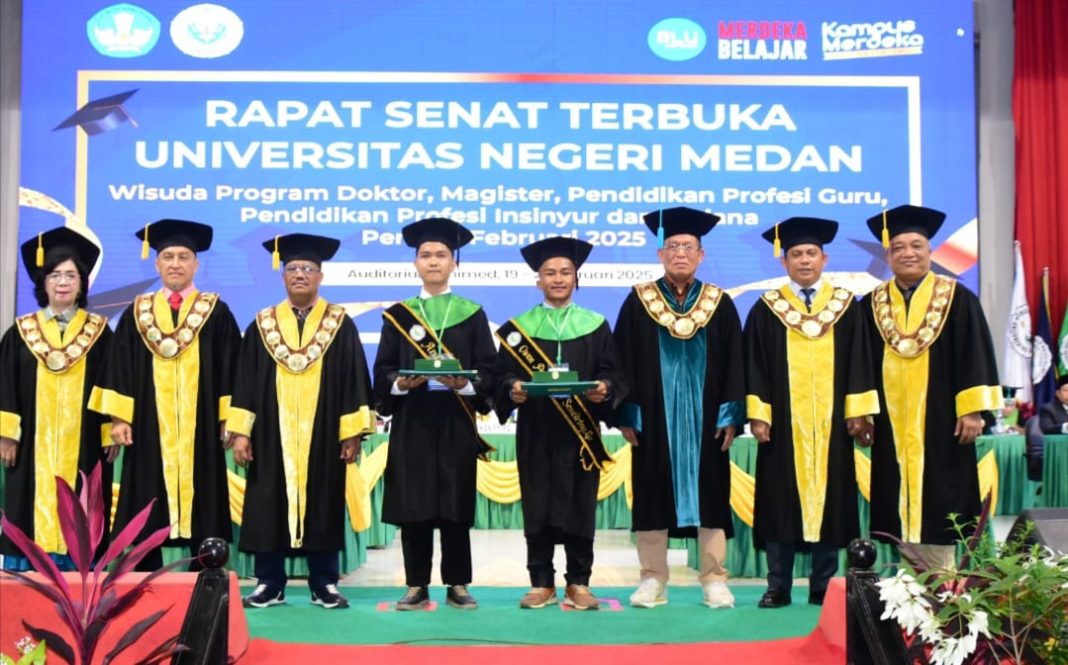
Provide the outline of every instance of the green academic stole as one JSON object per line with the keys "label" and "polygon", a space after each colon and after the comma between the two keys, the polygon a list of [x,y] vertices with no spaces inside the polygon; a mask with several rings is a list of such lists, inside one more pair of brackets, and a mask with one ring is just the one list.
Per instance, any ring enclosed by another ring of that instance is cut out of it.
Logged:
{"label": "green academic stole", "polygon": [[[430,325],[425,322],[404,303],[398,303],[383,312],[383,317],[393,325],[403,338],[407,340],[423,358],[431,358],[440,353],[455,357],[445,345],[437,336]],[[478,431],[475,413],[463,396],[453,392],[469,420],[480,447],[479,454],[480,459],[487,459],[486,454],[497,450],[485,440]]]}
{"label": "green academic stole", "polygon": [[[580,442],[579,458],[584,470],[589,471],[594,468],[604,470],[604,464],[612,460],[604,447],[599,426],[580,397],[575,394],[565,399],[549,398],[557,412],[574,433]],[[509,320],[496,331],[502,347],[508,350],[530,376],[537,371],[548,371],[553,364],[549,357],[543,351],[514,320]]]}

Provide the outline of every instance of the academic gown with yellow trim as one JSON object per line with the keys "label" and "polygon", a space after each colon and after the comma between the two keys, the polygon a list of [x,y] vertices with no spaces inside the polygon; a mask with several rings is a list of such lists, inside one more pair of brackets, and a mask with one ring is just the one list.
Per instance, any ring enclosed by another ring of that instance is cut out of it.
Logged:
{"label": "academic gown with yellow trim", "polygon": [[[13,325],[0,340],[0,418],[3,422],[0,435],[16,439],[19,443],[15,467],[5,468],[4,511],[7,518],[51,553],[67,553],[56,513],[56,493],[54,475],[63,475],[79,493],[82,485],[79,471],[89,475],[97,463],[102,463],[102,490],[105,514],[110,514],[112,487],[112,465],[105,462],[104,437],[109,435],[110,419],[88,410],[87,406],[93,384],[99,374],[112,337],[111,331],[105,325],[99,337],[77,363],[83,365],[84,379],[76,385],[64,386],[62,376],[46,371]],[[71,432],[78,438],[58,440],[54,436],[45,441],[38,435],[37,424],[40,418],[51,418],[57,429],[80,422]],[[38,458],[43,455],[51,457],[52,468],[46,486],[37,486]],[[0,536],[0,555],[24,556],[6,536]],[[49,508],[51,524],[38,530],[34,511],[42,508],[42,504]],[[71,324],[63,336],[64,340],[71,339],[82,328]],[[70,400],[45,397],[54,392],[58,394],[66,393]],[[50,385],[45,387],[37,380],[43,376]],[[64,473],[58,468],[73,463]]]}
{"label": "academic gown with yellow trim", "polygon": [[[172,525],[172,536],[166,545],[195,545],[209,536],[232,540],[232,525],[229,508],[226,462],[219,431],[229,402],[234,365],[241,333],[228,306],[219,299],[196,335],[196,345],[173,359],[165,359],[150,351],[137,328],[133,306],[126,309],[120,318],[106,362],[97,383],[92,408],[132,423],[133,444],[123,448],[121,485],[113,529],[116,534],[153,499],[157,499],[140,539],[165,526]],[[175,442],[177,465],[172,471],[172,490],[167,491],[161,430],[169,432],[168,438]],[[179,450],[180,433],[192,426],[192,458]],[[179,323],[185,320],[196,297],[195,292],[184,301],[179,313]],[[158,290],[154,297],[157,313],[169,313],[169,307]],[[159,326],[169,332],[174,327],[160,315]],[[195,412],[184,413],[195,400]],[[169,377],[157,386],[157,376]],[[195,360],[196,372],[180,369],[190,368]],[[190,485],[193,497],[185,496]]]}
{"label": "academic gown with yellow trim", "polygon": [[[770,442],[758,444],[753,534],[755,546],[762,550],[767,542],[794,544],[806,551],[810,543],[818,542],[843,547],[859,535],[859,526],[853,440],[846,430],[845,419],[874,414],[879,409],[868,339],[865,334],[862,310],[849,295],[843,312],[829,333],[814,339],[788,327],[763,299],[756,300],[748,315],[744,331],[748,417],[770,423]],[[813,300],[812,314],[827,311],[834,288],[826,282]],[[787,286],[777,291],[780,300],[788,300],[796,311],[806,312],[803,304]]]}
{"label": "academic gown with yellow trim", "polygon": [[[860,304],[869,338],[880,397],[880,413],[875,420],[876,431],[872,451],[871,530],[889,533],[910,542],[948,545],[958,539],[946,515],[956,513],[960,522],[973,521],[981,509],[975,444],[961,445],[954,434],[957,418],[968,413],[1000,408],[1000,390],[991,336],[977,296],[957,283],[940,334],[920,357],[902,363],[888,355],[895,353],[884,343],[873,315],[874,294],[865,295]],[[915,324],[923,319],[931,294],[934,275],[929,273],[913,295],[908,311],[909,321]],[[904,325],[904,301],[893,279],[889,287],[895,317]]]}
{"label": "academic gown with yellow trim", "polygon": [[[346,315],[341,315],[332,341],[315,365],[297,375],[280,366],[269,352],[255,321],[246,329],[240,353],[227,429],[250,436],[253,460],[248,466],[239,547],[244,552],[321,552],[340,551],[344,545],[346,463],[340,459],[341,441],[352,436],[363,436],[374,431],[369,372],[355,323]],[[280,330],[288,341],[296,342],[298,323],[285,301],[275,308]],[[310,341],[318,327],[316,320],[329,305],[321,297],[301,327],[302,341]],[[299,469],[301,452],[306,456],[306,471]],[[302,415],[304,409],[314,417]]]}

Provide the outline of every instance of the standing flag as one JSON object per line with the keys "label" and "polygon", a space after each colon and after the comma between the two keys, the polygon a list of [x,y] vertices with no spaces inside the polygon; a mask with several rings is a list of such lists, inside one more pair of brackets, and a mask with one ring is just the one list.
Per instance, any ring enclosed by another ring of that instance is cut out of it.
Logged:
{"label": "standing flag", "polygon": [[1006,328],[1004,351],[1004,366],[1002,374],[1002,385],[1018,390],[1016,397],[1022,403],[1032,403],[1032,349],[1031,318],[1026,295],[1025,276],[1020,241],[1015,241],[1015,258],[1014,281],[1008,324]]}
{"label": "standing flag", "polygon": [[1058,341],[1059,354],[1058,377],[1062,377],[1068,375],[1068,306],[1066,306]]}
{"label": "standing flag", "polygon": [[1052,349],[1052,329],[1048,295],[1049,279],[1049,268],[1045,267],[1043,271],[1037,325],[1033,339],[1032,374],[1035,386],[1034,391],[1035,403],[1039,405],[1051,402],[1055,397],[1056,388],[1054,355]]}

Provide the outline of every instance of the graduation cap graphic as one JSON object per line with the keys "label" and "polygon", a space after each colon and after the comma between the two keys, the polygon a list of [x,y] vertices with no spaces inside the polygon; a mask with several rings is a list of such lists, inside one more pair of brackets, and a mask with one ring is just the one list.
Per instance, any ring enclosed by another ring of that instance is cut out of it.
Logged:
{"label": "graduation cap graphic", "polygon": [[138,91],[135,89],[118,94],[88,102],[56,127],[53,131],[75,126],[80,126],[91,136],[110,131],[128,120],[136,128],[137,124],[122,104]]}

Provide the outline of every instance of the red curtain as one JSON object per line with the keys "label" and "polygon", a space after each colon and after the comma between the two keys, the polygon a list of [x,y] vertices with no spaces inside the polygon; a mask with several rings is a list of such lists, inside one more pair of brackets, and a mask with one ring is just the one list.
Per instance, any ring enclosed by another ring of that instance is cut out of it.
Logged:
{"label": "red curtain", "polygon": [[1013,109],[1016,132],[1016,197],[1015,236],[1020,242],[1027,275],[1028,298],[1032,314],[1036,316],[1043,267],[1050,267],[1050,304],[1054,337],[1059,330],[1068,296],[1068,47],[1068,0],[1015,0],[1015,54],[1013,96]]}

